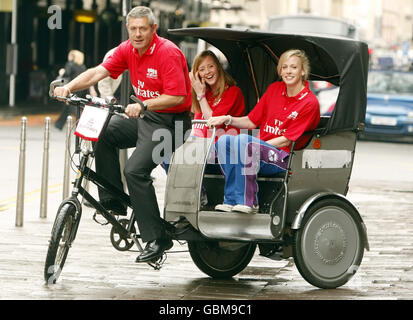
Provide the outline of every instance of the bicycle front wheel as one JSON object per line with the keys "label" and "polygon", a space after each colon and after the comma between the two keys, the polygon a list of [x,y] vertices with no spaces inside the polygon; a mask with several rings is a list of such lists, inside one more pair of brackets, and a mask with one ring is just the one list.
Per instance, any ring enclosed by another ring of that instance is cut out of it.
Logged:
{"label": "bicycle front wheel", "polygon": [[47,284],[55,284],[62,270],[77,229],[76,225],[80,216],[76,217],[76,207],[71,203],[65,203],[60,209],[57,214],[56,219],[54,224],[46,258],[44,272],[44,277]]}

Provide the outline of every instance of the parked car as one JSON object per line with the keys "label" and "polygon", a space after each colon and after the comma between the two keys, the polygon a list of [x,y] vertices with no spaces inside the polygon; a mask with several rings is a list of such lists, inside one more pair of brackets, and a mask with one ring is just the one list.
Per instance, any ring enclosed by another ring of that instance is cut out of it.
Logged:
{"label": "parked car", "polygon": [[377,140],[408,141],[413,141],[413,72],[392,71],[378,70],[371,70],[368,76],[367,99],[367,105],[365,121],[365,130],[360,134],[360,138],[365,138]]}

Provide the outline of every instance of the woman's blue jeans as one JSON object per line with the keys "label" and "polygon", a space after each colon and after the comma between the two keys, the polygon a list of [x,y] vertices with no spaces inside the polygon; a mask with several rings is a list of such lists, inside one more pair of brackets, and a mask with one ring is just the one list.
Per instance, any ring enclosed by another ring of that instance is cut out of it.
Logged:
{"label": "woman's blue jeans", "polygon": [[274,175],[281,172],[285,172],[288,160],[288,153],[283,150],[280,150],[261,140],[252,136],[245,134],[241,134],[236,136],[228,135],[224,135],[219,138],[215,145],[219,163],[221,168],[225,175],[225,181],[224,204],[235,205],[239,204],[254,207],[258,207],[258,187],[257,178],[258,174],[268,176]]}

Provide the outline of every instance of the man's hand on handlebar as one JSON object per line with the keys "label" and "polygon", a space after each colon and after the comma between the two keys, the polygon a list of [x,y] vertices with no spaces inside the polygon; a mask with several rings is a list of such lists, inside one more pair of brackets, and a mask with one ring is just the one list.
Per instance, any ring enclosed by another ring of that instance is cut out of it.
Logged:
{"label": "man's hand on handlebar", "polygon": [[142,108],[140,104],[138,103],[134,103],[132,104],[128,104],[128,105],[125,110],[125,114],[131,118],[138,118],[140,115],[142,111]]}
{"label": "man's hand on handlebar", "polygon": [[[53,92],[53,96],[56,97],[66,97],[71,93],[68,87],[66,86],[62,86],[60,87],[55,87]],[[57,100],[64,101],[63,99],[56,98],[59,99]]]}

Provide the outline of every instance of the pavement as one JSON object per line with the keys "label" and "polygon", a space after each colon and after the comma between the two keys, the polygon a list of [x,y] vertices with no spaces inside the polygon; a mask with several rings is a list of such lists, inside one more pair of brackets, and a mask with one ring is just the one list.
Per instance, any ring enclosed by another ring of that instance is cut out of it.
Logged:
{"label": "pavement", "polygon": [[[62,184],[64,156],[64,132],[51,128],[49,183],[47,218],[39,218],[40,202],[40,189],[44,116],[51,116],[53,120],[59,113],[51,112],[36,114],[10,114],[6,116],[0,112],[0,162],[4,177],[0,185],[0,300],[35,300],[153,300],[157,301],[174,300],[293,300],[362,300],[413,299],[413,190],[411,181],[402,181],[395,186],[385,181],[372,182],[355,177],[351,182],[348,198],[356,204],[366,224],[371,250],[365,253],[361,267],[351,281],[343,287],[332,290],[320,290],[308,284],[299,274],[292,259],[277,261],[266,259],[256,254],[247,268],[231,280],[214,280],[202,273],[192,262],[185,243],[175,242],[162,269],[154,271],[148,264],[135,264],[136,251],[121,252],[114,249],[109,240],[110,226],[101,226],[92,220],[93,210],[85,207],[76,240],[70,251],[61,276],[55,285],[44,284],[43,274],[44,262],[51,230],[57,208],[62,198]],[[28,131],[25,200],[24,205],[24,226],[15,227],[16,211],[16,186],[19,151],[18,139],[20,120],[23,115],[28,117]],[[156,168],[153,174],[160,208],[162,213],[166,176],[162,168]],[[360,143],[360,154],[368,154],[368,144]],[[96,195],[96,191],[92,187],[91,192]]]}
{"label": "pavement", "polygon": [[63,105],[53,101],[50,101],[46,104],[38,102],[22,103],[17,104],[13,107],[2,105],[0,107],[0,126],[21,126],[21,119],[23,116],[27,118],[27,126],[40,126],[44,125],[45,121],[45,117],[49,116],[51,118],[51,122],[54,123],[59,116],[60,115],[60,111]]}

